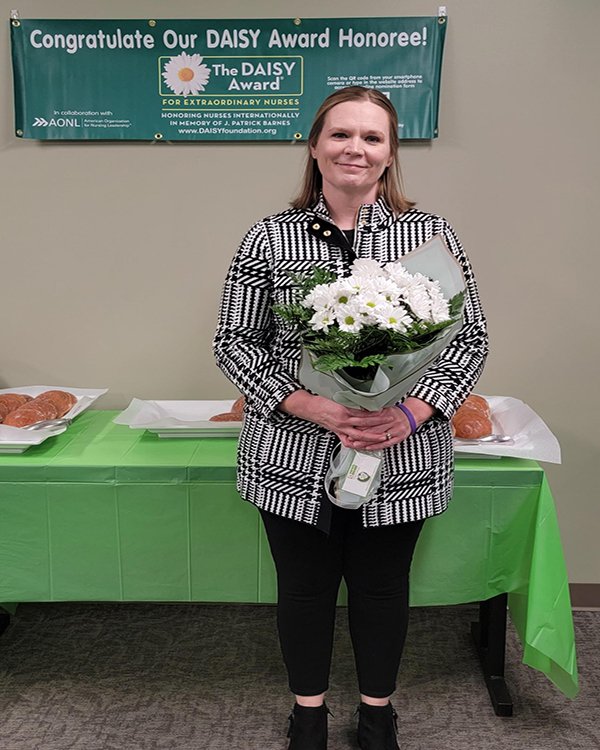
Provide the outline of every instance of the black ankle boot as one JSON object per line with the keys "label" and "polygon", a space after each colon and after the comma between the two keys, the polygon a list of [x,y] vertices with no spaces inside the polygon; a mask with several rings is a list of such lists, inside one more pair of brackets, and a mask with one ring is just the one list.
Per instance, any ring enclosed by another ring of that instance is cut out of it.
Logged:
{"label": "black ankle boot", "polygon": [[359,747],[363,750],[400,750],[396,739],[397,729],[397,715],[391,704],[383,706],[373,706],[361,702],[358,708],[359,719],[357,732]]}
{"label": "black ankle boot", "polygon": [[327,717],[330,712],[326,704],[316,707],[304,707],[296,703],[289,718],[289,725],[288,736],[290,740],[288,750],[326,750],[328,733],[327,728]]}

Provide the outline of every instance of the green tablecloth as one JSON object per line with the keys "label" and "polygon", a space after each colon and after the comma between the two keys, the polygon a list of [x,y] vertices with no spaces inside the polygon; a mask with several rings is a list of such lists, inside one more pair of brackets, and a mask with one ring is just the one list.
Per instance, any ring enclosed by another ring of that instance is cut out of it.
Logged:
{"label": "green tablecloth", "polygon": [[[67,432],[17,455],[0,455],[0,602],[97,600],[112,601],[203,601],[274,602],[276,593],[275,574],[257,511],[240,500],[235,490],[235,439],[160,439],[152,434],[111,423],[117,412],[91,411],[79,416]],[[423,606],[474,602],[508,592],[511,617],[524,646],[523,662],[544,672],[569,698],[577,694],[577,669],[568,584],[554,504],[543,470],[533,461],[492,457],[457,460],[454,498],[447,513],[427,521],[417,547],[411,577],[411,604]]]}

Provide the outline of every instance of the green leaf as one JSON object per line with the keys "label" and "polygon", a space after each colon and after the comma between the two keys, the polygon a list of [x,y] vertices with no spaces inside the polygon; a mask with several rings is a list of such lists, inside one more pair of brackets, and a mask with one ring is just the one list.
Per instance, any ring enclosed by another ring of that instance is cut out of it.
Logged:
{"label": "green leaf", "polygon": [[329,372],[338,370],[357,365],[357,364],[353,357],[349,355],[333,354],[325,354],[315,359],[313,365],[315,369],[321,372]]}
{"label": "green leaf", "polygon": [[360,359],[356,364],[357,367],[365,368],[370,367],[374,365],[379,365],[385,363],[386,359],[386,355],[382,354],[375,354],[373,355],[369,355]]}
{"label": "green leaf", "polygon": [[457,319],[461,312],[464,305],[464,292],[458,292],[455,296],[451,298],[449,302],[449,306],[450,316]]}
{"label": "green leaf", "polygon": [[288,322],[297,324],[301,323],[308,322],[312,316],[312,312],[309,309],[298,303],[288,303],[290,304],[273,305],[272,309],[277,315]]}
{"label": "green leaf", "polygon": [[277,304],[272,307],[274,313],[287,322],[295,325],[300,328],[307,327],[306,325],[313,315],[313,311],[300,303],[318,284],[329,284],[336,280],[336,275],[327,269],[315,267],[311,272],[299,274],[290,272],[286,275],[294,282],[295,288],[293,292],[294,301],[286,304]]}

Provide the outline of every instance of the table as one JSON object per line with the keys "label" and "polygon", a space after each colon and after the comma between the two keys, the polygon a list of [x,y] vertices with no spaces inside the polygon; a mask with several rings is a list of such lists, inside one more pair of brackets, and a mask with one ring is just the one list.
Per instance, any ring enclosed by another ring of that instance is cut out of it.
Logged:
{"label": "table", "polygon": [[[276,600],[276,578],[257,509],[241,501],[235,489],[235,438],[163,439],[146,432],[111,423],[117,411],[89,411],[79,416],[66,432],[18,455],[0,455],[0,604],[10,611],[19,602],[74,601],[183,601],[269,603]],[[523,662],[543,672],[566,695],[574,698],[579,687],[568,583],[553,500],[543,469],[534,461],[509,458],[458,458],[456,467],[455,494],[447,512],[427,522],[416,549],[411,576],[411,605],[422,606],[482,602],[481,619],[473,628],[496,713],[511,714],[512,708],[503,676],[506,603],[523,647]]]}

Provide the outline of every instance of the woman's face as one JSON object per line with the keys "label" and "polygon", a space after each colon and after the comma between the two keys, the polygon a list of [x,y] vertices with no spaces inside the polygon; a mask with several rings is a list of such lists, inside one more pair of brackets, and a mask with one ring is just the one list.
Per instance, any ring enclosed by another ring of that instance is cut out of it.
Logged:
{"label": "woman's face", "polygon": [[347,101],[336,105],[327,113],[323,127],[315,146],[311,146],[311,155],[316,160],[323,179],[323,192],[326,198],[334,193],[346,193],[355,197],[358,196],[363,203],[372,203],[377,199],[378,182],[385,169],[393,163],[393,155],[390,147],[389,130],[390,126],[388,114],[383,108],[367,100]]}

